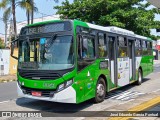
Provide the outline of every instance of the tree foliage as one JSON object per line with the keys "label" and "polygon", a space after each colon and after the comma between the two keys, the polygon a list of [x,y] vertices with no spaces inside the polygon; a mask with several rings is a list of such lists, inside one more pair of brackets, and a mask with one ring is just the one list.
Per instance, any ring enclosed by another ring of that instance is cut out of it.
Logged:
{"label": "tree foliage", "polygon": [[38,10],[38,9],[33,1],[34,0],[22,0],[18,2],[17,1],[17,5],[21,8],[25,10],[26,10],[27,22],[29,25],[30,23],[30,16],[32,19],[31,21],[33,21],[32,14],[34,13],[32,12],[37,12]]}
{"label": "tree foliage", "polygon": [[13,20],[15,37],[16,37],[17,33],[16,18],[16,13],[15,15],[16,10],[15,12],[16,5],[16,1],[18,0],[2,0],[0,3],[0,9],[3,9],[4,10],[3,19],[4,23],[6,23],[10,15],[12,14]]}
{"label": "tree foliage", "polygon": [[115,26],[119,27],[133,31],[137,34],[138,34],[153,38],[154,37],[150,35],[150,29],[157,28],[160,26],[160,22],[154,20],[155,16],[155,14],[159,14],[160,10],[156,9],[157,8],[148,9],[149,6],[150,8],[150,3],[146,2],[143,1],[145,0],[76,0],[72,3],[70,4],[68,0],[62,2],[62,6],[57,6],[53,8],[58,9],[57,14],[60,14],[62,19],[66,18],[69,19],[79,19],[86,22],[93,22],[96,24],[106,26]]}

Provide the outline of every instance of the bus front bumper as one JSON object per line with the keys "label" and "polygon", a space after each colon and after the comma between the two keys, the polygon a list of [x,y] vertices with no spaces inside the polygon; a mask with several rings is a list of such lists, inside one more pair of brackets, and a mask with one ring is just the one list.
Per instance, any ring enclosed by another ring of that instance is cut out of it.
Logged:
{"label": "bus front bumper", "polygon": [[18,96],[23,97],[34,99],[42,100],[46,101],[50,101],[64,103],[76,103],[76,92],[72,86],[70,86],[67,88],[57,93],[55,93],[53,97],[41,97],[43,96],[39,97],[33,96],[32,95],[24,94],[22,90],[18,84],[17,82],[17,90]]}

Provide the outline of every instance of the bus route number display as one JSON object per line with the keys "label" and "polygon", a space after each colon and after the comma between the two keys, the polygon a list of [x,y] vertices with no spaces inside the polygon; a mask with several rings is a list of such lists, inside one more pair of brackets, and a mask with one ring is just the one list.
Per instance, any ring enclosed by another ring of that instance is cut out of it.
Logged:
{"label": "bus route number display", "polygon": [[21,32],[21,35],[29,35],[43,33],[55,32],[60,31],[67,31],[71,30],[71,26],[69,22],[63,22],[59,23],[56,23],[43,25],[35,26],[31,27],[23,28]]}

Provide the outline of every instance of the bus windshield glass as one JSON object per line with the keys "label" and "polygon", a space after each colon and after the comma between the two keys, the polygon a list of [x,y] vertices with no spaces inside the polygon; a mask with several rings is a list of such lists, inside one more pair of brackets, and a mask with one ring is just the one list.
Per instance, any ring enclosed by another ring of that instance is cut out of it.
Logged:
{"label": "bus windshield glass", "polygon": [[62,36],[54,35],[51,37],[43,37],[34,39],[30,39],[20,40],[19,45],[19,63],[18,68],[21,69],[43,70],[60,70],[72,68],[74,64],[74,58],[73,37],[70,35],[64,35]]}

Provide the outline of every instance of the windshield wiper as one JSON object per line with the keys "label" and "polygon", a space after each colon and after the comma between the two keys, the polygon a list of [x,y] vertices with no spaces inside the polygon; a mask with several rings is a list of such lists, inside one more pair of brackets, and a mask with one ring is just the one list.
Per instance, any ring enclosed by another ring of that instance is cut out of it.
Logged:
{"label": "windshield wiper", "polygon": [[52,46],[52,45],[54,41],[57,37],[57,34],[53,34],[50,40],[47,42],[47,46],[44,47],[48,49]]}

